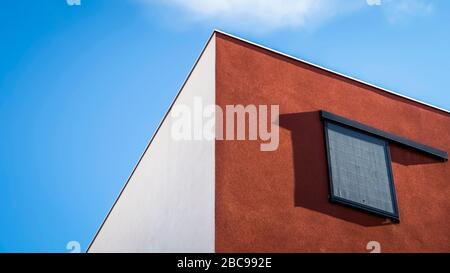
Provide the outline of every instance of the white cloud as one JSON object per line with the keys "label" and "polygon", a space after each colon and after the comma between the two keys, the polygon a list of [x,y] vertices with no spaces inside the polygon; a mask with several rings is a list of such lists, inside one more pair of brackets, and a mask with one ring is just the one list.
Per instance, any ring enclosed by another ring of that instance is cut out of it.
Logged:
{"label": "white cloud", "polygon": [[[187,13],[187,17],[193,21],[203,21],[208,20],[220,23],[227,26],[245,28],[258,28],[264,30],[269,30],[290,27],[313,27],[337,15],[345,13],[355,9],[361,6],[361,0],[254,0],[164,0],[166,1],[159,0],[159,2],[174,7],[178,8]],[[154,2],[154,0],[140,0],[146,2]]]}
{"label": "white cloud", "polygon": [[434,8],[433,4],[428,0],[384,0],[383,4],[385,7],[385,13],[389,22],[394,23],[405,20],[405,19],[418,16],[424,16],[429,15],[433,12]]}
{"label": "white cloud", "polygon": [[250,29],[262,32],[284,28],[314,28],[335,17],[356,12],[366,7],[373,8],[382,8],[387,19],[393,23],[407,17],[432,13],[433,7],[429,0],[137,0],[148,4],[159,4],[174,8],[181,12],[176,15],[184,15],[184,18],[196,22],[200,22],[207,21],[212,22],[216,25],[242,29]]}

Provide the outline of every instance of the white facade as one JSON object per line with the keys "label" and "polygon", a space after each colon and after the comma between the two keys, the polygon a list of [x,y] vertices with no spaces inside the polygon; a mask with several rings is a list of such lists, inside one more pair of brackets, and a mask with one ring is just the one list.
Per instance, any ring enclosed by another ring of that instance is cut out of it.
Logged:
{"label": "white facade", "polygon": [[[170,109],[143,155],[122,192],[91,245],[87,252],[214,252],[215,230],[215,140],[174,140],[171,136],[171,127],[173,120]],[[195,97],[200,97],[205,105],[215,105],[215,35],[213,35],[202,53],[171,108],[180,104],[192,107]]]}

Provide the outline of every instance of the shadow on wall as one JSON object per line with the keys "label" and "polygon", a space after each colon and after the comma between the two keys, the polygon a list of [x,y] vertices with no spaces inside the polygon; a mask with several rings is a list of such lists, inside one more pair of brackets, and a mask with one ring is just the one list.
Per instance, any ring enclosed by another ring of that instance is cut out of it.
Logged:
{"label": "shadow on wall", "polygon": [[[329,193],[328,170],[326,156],[323,124],[321,120],[319,111],[313,111],[280,115],[279,122],[280,127],[287,129],[291,132],[293,153],[295,181],[294,190],[294,202],[295,206],[302,207],[335,217],[343,220],[365,226],[378,226],[392,224],[387,219],[329,202]],[[438,160],[408,149],[395,145],[391,145],[391,155],[393,161],[405,165],[410,165],[434,163],[438,162]]]}
{"label": "shadow on wall", "polygon": [[439,159],[430,155],[416,151],[410,148],[391,143],[390,148],[391,157],[392,161],[406,166],[415,165],[428,164],[441,163],[443,162]]}

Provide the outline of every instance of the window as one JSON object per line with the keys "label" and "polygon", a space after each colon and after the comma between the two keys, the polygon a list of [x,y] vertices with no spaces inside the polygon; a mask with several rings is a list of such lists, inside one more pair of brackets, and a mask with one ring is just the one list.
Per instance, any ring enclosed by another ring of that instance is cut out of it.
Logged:
{"label": "window", "polygon": [[389,148],[391,142],[401,145],[444,161],[448,161],[448,152],[422,144],[348,119],[325,111],[321,111],[321,116],[324,121],[330,184],[330,200],[390,218],[397,222],[399,221],[399,216],[393,178]]}
{"label": "window", "polygon": [[393,182],[391,164],[388,144],[386,140],[331,122],[326,122],[325,129],[326,131],[330,178],[331,200],[370,211],[393,219],[398,220],[398,213]]}

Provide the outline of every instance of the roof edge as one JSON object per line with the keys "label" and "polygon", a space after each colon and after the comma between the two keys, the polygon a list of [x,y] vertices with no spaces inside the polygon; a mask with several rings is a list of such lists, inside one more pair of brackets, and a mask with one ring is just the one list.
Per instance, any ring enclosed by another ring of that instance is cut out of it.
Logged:
{"label": "roof edge", "polygon": [[214,29],[212,36],[215,32],[232,38],[260,48],[291,59],[311,66],[330,73],[343,77],[356,82],[388,93],[408,100],[431,108],[437,110],[441,111],[447,114],[450,114],[450,111],[440,107],[421,101],[382,87],[355,78],[333,70],[305,60],[299,58],[279,51],[256,43],[234,35],[217,29]]}

